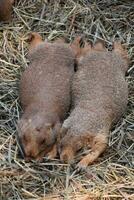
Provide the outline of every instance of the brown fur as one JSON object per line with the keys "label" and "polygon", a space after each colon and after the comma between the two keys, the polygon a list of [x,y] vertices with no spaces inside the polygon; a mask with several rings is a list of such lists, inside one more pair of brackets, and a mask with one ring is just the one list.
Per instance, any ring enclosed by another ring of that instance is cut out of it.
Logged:
{"label": "brown fur", "polygon": [[0,0],[0,21],[7,21],[11,19],[12,4],[14,3],[14,0]]}
{"label": "brown fur", "polygon": [[[77,151],[84,146],[91,146],[91,152],[87,155],[79,162],[78,167],[83,168],[88,166],[86,165],[92,164],[105,149],[107,145],[109,133],[112,126],[122,115],[124,112],[127,104],[128,90],[127,84],[125,80],[125,73],[127,69],[128,65],[127,60],[127,54],[120,43],[115,43],[113,52],[107,52],[102,43],[98,42],[92,49],[90,44],[88,47],[87,43],[85,48],[81,49],[81,53],[78,57],[79,62],[78,69],[74,77],[73,83],[72,94],[73,94],[72,99],[73,102],[72,109],[70,116],[64,121],[61,132],[62,138],[59,149],[60,156],[61,160],[65,161],[70,162],[72,161]],[[79,45],[76,49],[76,51],[78,47],[78,54],[80,50]]]}
{"label": "brown fur", "polygon": [[62,121],[64,120],[69,109],[70,103],[70,88],[71,84],[72,76],[74,72],[74,54],[72,50],[68,45],[63,43],[64,42],[58,43],[57,42],[53,43],[43,42],[39,34],[33,33],[30,37],[29,57],[30,63],[29,67],[26,69],[22,75],[20,85],[20,98],[24,112],[20,120],[18,125],[19,129],[18,134],[23,147],[27,158],[33,158],[40,159],[49,152],[49,157],[54,157],[56,154],[56,149],[54,145],[56,141],[56,136],[60,129]]}

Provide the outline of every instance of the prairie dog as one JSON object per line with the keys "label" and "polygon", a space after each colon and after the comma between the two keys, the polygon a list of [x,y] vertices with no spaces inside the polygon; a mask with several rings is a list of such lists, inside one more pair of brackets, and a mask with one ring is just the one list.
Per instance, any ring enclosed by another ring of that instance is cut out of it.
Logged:
{"label": "prairie dog", "polygon": [[30,39],[29,56],[30,64],[28,68],[26,69],[22,75],[20,83],[20,98],[24,112],[19,122],[18,127],[18,132],[20,140],[24,149],[25,155],[28,159],[34,158],[39,159],[50,152],[50,157],[55,157],[57,152],[55,146],[57,134],[60,130],[61,124],[65,118],[69,110],[70,104],[70,94],[72,78],[74,71],[74,67],[75,57],[73,51],[70,46],[62,42],[55,42],[53,43],[43,42],[41,36],[37,33],[32,33]]}
{"label": "prairie dog", "polygon": [[103,44],[104,43],[98,42],[92,48],[90,44],[86,43],[84,48],[79,48],[79,40],[76,39],[73,46],[75,50],[78,57],[78,70],[74,76],[72,90],[72,110],[69,117],[65,120],[62,126],[61,133],[61,140],[59,148],[60,158],[64,161],[69,162],[73,161],[76,152],[84,146],[91,146],[91,151],[88,155],[84,156],[82,160],[78,164],[78,168],[84,168],[91,164],[103,153],[106,148],[108,141],[108,137],[113,123],[117,122],[124,112],[126,108],[127,104],[128,94],[128,88],[127,83],[125,80],[125,73],[128,67],[128,59],[126,51],[123,48],[120,42],[115,42],[113,51],[108,53]]}

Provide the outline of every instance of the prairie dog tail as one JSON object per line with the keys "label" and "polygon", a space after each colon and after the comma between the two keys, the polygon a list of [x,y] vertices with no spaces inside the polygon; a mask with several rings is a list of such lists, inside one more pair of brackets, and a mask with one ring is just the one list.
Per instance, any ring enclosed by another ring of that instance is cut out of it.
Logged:
{"label": "prairie dog tail", "polygon": [[41,43],[43,42],[42,39],[41,35],[35,32],[33,32],[29,34],[28,43],[29,41],[29,52],[30,52],[35,48]]}

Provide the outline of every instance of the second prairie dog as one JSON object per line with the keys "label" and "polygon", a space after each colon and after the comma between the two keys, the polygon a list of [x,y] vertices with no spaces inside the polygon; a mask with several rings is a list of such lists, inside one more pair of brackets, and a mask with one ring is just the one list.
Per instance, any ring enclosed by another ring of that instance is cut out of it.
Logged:
{"label": "second prairie dog", "polygon": [[12,6],[14,2],[14,0],[0,0],[0,21],[7,21],[11,19],[11,16]]}
{"label": "second prairie dog", "polygon": [[84,168],[93,163],[105,149],[108,143],[108,138],[110,130],[113,124],[121,117],[125,110],[127,105],[128,93],[128,88],[127,83],[125,80],[125,73],[128,67],[127,54],[120,43],[121,42],[115,42],[113,51],[109,52],[106,50],[101,42],[97,42],[93,48],[91,45],[86,43],[84,48],[82,49],[79,48],[79,41],[76,40],[74,43],[74,48],[77,53],[78,51],[78,70],[74,76],[72,91],[72,99],[73,103],[72,110],[69,117],[64,121],[62,128],[61,135],[62,139],[59,147],[59,151],[61,160],[68,162],[73,161],[76,152],[84,146],[91,146],[91,151],[88,155],[84,156],[82,160],[78,164],[78,168]]}
{"label": "second prairie dog", "polygon": [[74,71],[74,64],[75,58],[74,54],[72,50],[68,45],[61,41],[52,43],[43,42],[41,36],[36,33],[32,33],[30,39],[29,55],[30,65],[26,69],[22,75],[20,85],[20,98],[24,112],[19,122],[18,127],[18,132],[21,143],[24,149],[25,155],[28,159],[34,158],[39,159],[48,153],[50,157],[56,157],[56,150],[55,145],[57,134],[60,128],[61,124],[65,118],[69,110],[70,104],[70,90],[72,78]]}

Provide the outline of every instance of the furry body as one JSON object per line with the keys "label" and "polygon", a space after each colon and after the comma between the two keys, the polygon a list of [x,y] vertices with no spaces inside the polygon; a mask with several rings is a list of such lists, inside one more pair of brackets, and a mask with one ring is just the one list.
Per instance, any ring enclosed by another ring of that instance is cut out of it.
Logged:
{"label": "furry body", "polygon": [[0,21],[6,21],[11,19],[12,4],[14,3],[14,0],[0,0]]}
{"label": "furry body", "polygon": [[115,51],[111,52],[107,52],[104,48],[100,49],[94,49],[89,47],[86,52],[84,48],[84,56],[81,52],[81,56],[79,60],[78,69],[74,77],[72,91],[72,102],[73,100],[72,110],[70,116],[64,122],[62,128],[62,134],[65,135],[61,141],[60,148],[60,154],[61,159],[65,161],[69,161],[73,160],[74,156],[78,150],[84,146],[91,146],[91,153],[84,157],[79,163],[79,167],[85,167],[93,162],[105,149],[107,145],[109,133],[113,123],[117,122],[125,111],[127,104],[128,90],[127,83],[125,80],[125,73],[128,65],[126,60],[122,56],[121,54]]}
{"label": "furry body", "polygon": [[24,112],[20,120],[19,125],[19,133],[21,140],[23,146],[25,151],[26,157],[37,158],[41,151],[43,153],[41,157],[50,151],[56,140],[56,136],[62,122],[65,118],[69,110],[70,104],[70,90],[73,72],[74,72],[74,55],[70,47],[63,43],[52,43],[42,42],[36,33],[32,41],[30,50],[29,54],[30,66],[26,69],[22,75],[20,85],[20,98]]}

